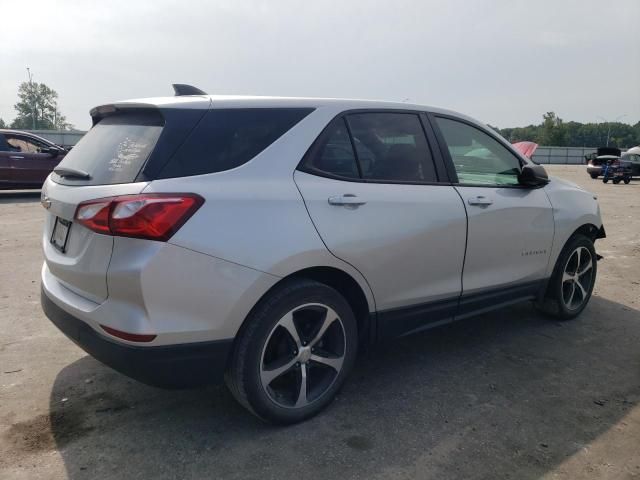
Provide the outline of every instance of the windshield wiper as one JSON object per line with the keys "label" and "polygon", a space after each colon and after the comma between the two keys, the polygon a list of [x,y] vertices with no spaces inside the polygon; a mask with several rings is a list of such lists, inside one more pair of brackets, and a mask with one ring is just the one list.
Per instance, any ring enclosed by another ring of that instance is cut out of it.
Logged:
{"label": "windshield wiper", "polygon": [[53,171],[57,174],[62,177],[69,178],[86,179],[87,180],[91,179],[91,175],[84,171],[77,169],[65,167],[56,167]]}

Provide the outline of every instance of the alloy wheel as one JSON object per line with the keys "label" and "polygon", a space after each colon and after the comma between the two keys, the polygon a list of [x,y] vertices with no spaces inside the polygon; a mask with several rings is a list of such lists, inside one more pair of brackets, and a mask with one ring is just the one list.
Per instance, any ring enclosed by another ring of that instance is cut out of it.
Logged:
{"label": "alloy wheel", "polygon": [[593,278],[593,257],[590,251],[586,247],[580,246],[570,255],[563,272],[562,279],[562,300],[565,306],[569,310],[575,310],[581,307],[587,299],[592,286]]}
{"label": "alloy wheel", "polygon": [[260,377],[262,386],[269,399],[281,407],[290,408],[302,408],[318,400],[332,386],[343,367],[347,347],[344,326],[341,318],[331,307],[317,302],[299,306],[285,314],[272,329],[265,343],[260,360]]}

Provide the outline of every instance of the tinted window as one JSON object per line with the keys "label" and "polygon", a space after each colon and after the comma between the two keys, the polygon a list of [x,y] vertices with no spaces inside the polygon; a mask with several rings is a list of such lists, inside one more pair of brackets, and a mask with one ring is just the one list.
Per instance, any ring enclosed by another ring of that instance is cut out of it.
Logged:
{"label": "tinted window", "polygon": [[87,181],[78,181],[68,178],[56,176],[56,180],[63,183],[89,185],[127,183],[134,181],[138,173],[153,150],[162,131],[162,117],[158,114],[145,114],[140,113],[108,116],[92,127],[63,159],[59,166],[86,172],[91,175],[91,179]]}
{"label": "tinted window", "polygon": [[355,156],[344,118],[340,118],[333,121],[327,128],[318,142],[313,148],[306,166],[312,170],[343,177],[354,178],[359,178],[359,174]]}
{"label": "tinted window", "polygon": [[465,123],[445,118],[436,117],[438,125],[444,137],[460,183],[486,185],[517,185],[521,166],[519,159],[498,141],[486,133]]}
{"label": "tinted window", "polygon": [[182,146],[160,173],[159,178],[181,177],[218,172],[231,169],[246,163],[265,149],[312,111],[312,109],[215,109],[209,110]]}
{"label": "tinted window", "polygon": [[436,182],[437,178],[431,154],[418,115],[414,114],[394,113],[361,113],[347,116],[363,178],[381,181]]}

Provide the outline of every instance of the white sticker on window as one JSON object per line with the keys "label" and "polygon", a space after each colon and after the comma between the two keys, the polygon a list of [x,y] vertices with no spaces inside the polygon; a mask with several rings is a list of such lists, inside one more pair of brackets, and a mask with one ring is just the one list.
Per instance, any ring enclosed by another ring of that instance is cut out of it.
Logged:
{"label": "white sticker on window", "polygon": [[109,160],[109,171],[117,172],[121,172],[131,165],[134,160],[136,160],[140,153],[148,147],[149,143],[140,143],[128,137],[126,137],[123,141],[119,143],[117,148],[116,157]]}

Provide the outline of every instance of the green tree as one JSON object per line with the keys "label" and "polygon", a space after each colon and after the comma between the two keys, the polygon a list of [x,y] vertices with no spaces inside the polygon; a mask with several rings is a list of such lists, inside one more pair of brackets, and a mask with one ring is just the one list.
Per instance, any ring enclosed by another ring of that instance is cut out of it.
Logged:
{"label": "green tree", "polygon": [[19,101],[14,105],[17,115],[11,124],[12,128],[23,129],[67,129],[72,127],[66,122],[66,118],[62,115],[57,105],[57,100],[58,96],[57,92],[43,83],[31,82],[24,82],[19,85],[18,94]]}
{"label": "green tree", "polygon": [[7,124],[5,122],[1,117],[0,119],[0,128],[7,128]]}
{"label": "green tree", "polygon": [[496,129],[501,135],[511,142],[526,141],[532,141],[545,146],[594,147],[604,146],[609,132],[609,145],[621,148],[629,148],[640,144],[640,122],[630,125],[618,122],[609,123],[583,123],[570,121],[565,123],[552,112],[549,112],[543,116],[544,121],[539,125],[531,125],[523,127]]}
{"label": "green tree", "polygon": [[543,119],[542,128],[540,134],[539,143],[543,145],[562,146],[566,146],[566,130],[563,121],[553,112],[548,112],[543,115]]}

